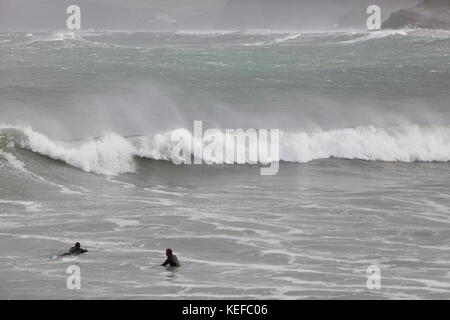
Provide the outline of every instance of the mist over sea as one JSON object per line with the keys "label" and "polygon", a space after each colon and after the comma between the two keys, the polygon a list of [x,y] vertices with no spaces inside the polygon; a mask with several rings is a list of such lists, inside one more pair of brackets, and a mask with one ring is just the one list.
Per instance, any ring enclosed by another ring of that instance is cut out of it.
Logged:
{"label": "mist over sea", "polygon": [[[0,32],[0,299],[53,299],[65,298],[202,299],[280,299],[297,298],[449,299],[450,287],[450,31],[415,30],[360,32],[315,32],[256,30],[151,32],[86,31],[74,32]],[[174,165],[170,159],[174,146],[169,137],[172,131],[182,128],[192,133],[194,120],[203,121],[204,129],[280,129],[280,167],[277,175],[260,176],[260,164]],[[66,289],[66,268],[74,263],[82,269],[82,290]],[[380,266],[383,290],[368,290],[366,269],[372,265]],[[47,257],[63,252],[77,241],[90,250],[87,255],[51,260]],[[175,271],[160,267],[166,247],[171,247],[183,266]]]}

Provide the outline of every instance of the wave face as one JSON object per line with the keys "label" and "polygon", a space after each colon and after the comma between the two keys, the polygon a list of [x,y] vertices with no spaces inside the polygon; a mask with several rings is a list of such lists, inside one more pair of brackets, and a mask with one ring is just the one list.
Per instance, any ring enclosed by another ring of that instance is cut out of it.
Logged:
{"label": "wave face", "polygon": [[[368,126],[307,133],[296,133],[280,132],[280,161],[305,163],[315,160],[332,158],[365,160],[371,161],[408,162],[450,162],[450,127],[434,126],[409,126],[385,128],[379,128],[372,126]],[[158,160],[172,161],[175,156],[179,156],[178,143],[171,140],[172,132],[147,137],[143,136],[123,137],[116,134],[108,134],[99,138],[72,142],[52,140],[45,135],[35,131],[28,127],[4,127],[0,131],[2,151],[0,155],[15,167],[23,170],[26,165],[21,162],[8,152],[17,148],[23,148],[88,172],[106,175],[114,175],[135,172],[134,157]],[[187,129],[178,129],[177,132],[183,132],[186,141],[194,139],[192,135]],[[213,163],[221,163],[220,159],[205,155],[201,160]],[[258,159],[259,164],[278,160],[274,157],[270,159]],[[236,147],[244,149],[253,147],[247,143]],[[193,148],[188,144],[185,148],[192,154]],[[226,163],[237,163],[238,160]],[[243,163],[249,163],[248,159]]]}
{"label": "wave face", "polygon": [[35,131],[28,127],[23,128],[11,127],[4,127],[1,131],[1,136],[3,140],[7,141],[7,146],[21,147],[50,158],[62,161],[69,165],[79,168],[87,172],[92,172],[100,174],[111,175],[134,171],[134,166],[132,160],[135,150],[130,142],[119,136],[112,134],[93,140],[87,140],[77,144],[58,141],[54,141],[45,135]]}
{"label": "wave face", "polygon": [[[96,31],[66,32],[0,33],[0,56],[5,57],[0,63],[0,123],[15,124],[1,127],[1,136],[12,143],[2,143],[3,158],[15,168],[26,170],[27,161],[16,154],[17,148],[23,148],[88,172],[113,175],[137,171],[135,158],[173,161],[178,146],[170,138],[175,129],[180,127],[187,139],[192,138],[190,126],[197,119],[214,128],[279,128],[281,132],[279,160],[302,163],[326,158],[360,159],[371,161],[449,161],[449,139],[450,111],[448,101],[450,66],[448,62],[450,32],[439,30],[385,30],[370,32],[352,32],[348,31],[311,33],[295,30],[233,30],[229,31],[129,32],[100,32]],[[221,159],[211,155],[203,155],[202,160],[219,164]],[[261,163],[277,160],[269,157],[257,160]],[[224,163],[242,163],[232,159]]]}

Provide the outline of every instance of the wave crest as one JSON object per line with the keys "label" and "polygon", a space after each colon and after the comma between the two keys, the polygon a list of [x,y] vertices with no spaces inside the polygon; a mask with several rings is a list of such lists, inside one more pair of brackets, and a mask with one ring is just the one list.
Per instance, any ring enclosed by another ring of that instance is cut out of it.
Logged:
{"label": "wave crest", "polygon": [[[373,126],[349,128],[308,133],[294,133],[280,132],[280,161],[304,163],[319,159],[336,158],[375,161],[406,162],[450,162],[450,127],[442,126],[424,126],[412,125],[408,126],[385,128],[378,128]],[[170,139],[172,132],[163,133],[148,137],[143,136],[125,137],[115,134],[108,134],[99,138],[80,141],[67,142],[53,140],[41,133],[35,131],[28,127],[8,127],[2,126],[0,130],[0,149],[24,148],[89,172],[107,175],[114,175],[135,171],[134,157],[171,161],[177,144]],[[188,138],[192,139],[191,133],[185,129],[180,129]],[[202,160],[217,163],[216,159],[207,158]],[[193,151],[188,147],[189,152]]]}
{"label": "wave crest", "polygon": [[134,165],[133,161],[134,149],[133,145],[123,137],[113,134],[106,135],[98,139],[94,139],[85,141],[78,145],[59,141],[55,141],[43,134],[33,131],[30,127],[22,128],[11,127],[6,130],[2,130],[2,137],[11,139],[12,134],[15,146],[25,148],[42,155],[49,157],[53,159],[62,161],[70,165],[81,169],[87,172],[93,172],[106,175],[112,175],[134,171]]}

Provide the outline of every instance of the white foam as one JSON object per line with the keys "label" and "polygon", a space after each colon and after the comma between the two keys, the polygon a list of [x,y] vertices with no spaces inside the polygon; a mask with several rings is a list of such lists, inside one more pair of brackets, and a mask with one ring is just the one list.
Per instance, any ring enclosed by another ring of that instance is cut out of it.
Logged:
{"label": "white foam", "polygon": [[0,151],[0,157],[2,157],[7,161],[10,166],[22,172],[27,173],[29,172],[27,171],[24,163],[12,154],[8,152],[6,152]]}
{"label": "white foam", "polygon": [[50,34],[39,34],[37,35],[29,34],[26,36],[31,37],[33,42],[59,42],[67,40],[82,39],[73,32],[54,32]]}
{"label": "white foam", "polygon": [[4,200],[0,199],[0,204],[8,204],[24,206],[26,211],[29,212],[37,212],[42,211],[41,207],[43,206],[41,204],[29,201],[20,201]]}
{"label": "white foam", "polygon": [[[407,126],[384,128],[379,128],[372,126],[348,128],[322,131],[311,133],[304,132],[296,133],[281,132],[280,141],[280,160],[284,161],[306,163],[314,160],[331,158],[354,159],[373,161],[406,162],[425,162],[438,161],[445,162],[450,161],[450,127],[438,126],[425,126],[412,125]],[[169,160],[174,146],[165,135],[160,137],[157,143],[144,144],[138,154],[142,157]],[[258,159],[262,164],[278,159]],[[185,135],[188,139],[193,137],[186,129]],[[217,163],[217,158],[202,159]],[[187,148],[191,153],[193,149],[188,146]]]}
{"label": "white foam", "polygon": [[[259,158],[258,163],[266,163],[277,160],[303,163],[321,159],[333,158],[396,162],[450,162],[450,127],[444,126],[429,126],[409,125],[385,128],[370,126],[317,131],[312,133],[304,132],[293,133],[281,132],[280,139],[280,158]],[[139,157],[157,160],[164,160],[171,161],[177,153],[177,144],[170,140],[171,132],[156,135],[152,137],[137,137],[127,138],[114,134],[108,134],[101,138],[86,140],[80,143],[73,144],[52,140],[48,137],[29,128],[8,127],[21,132],[20,146],[86,171],[107,175],[114,175],[135,171],[134,157]],[[7,159],[9,164],[20,170],[25,170],[25,164],[9,153],[3,152],[0,155]],[[180,129],[176,131],[182,134],[186,141],[193,139],[192,135],[187,129]],[[217,163],[224,159],[217,159],[212,155],[204,154],[202,160]],[[185,145],[187,151],[193,153],[192,145]],[[233,164],[237,162],[232,160],[226,159],[225,163]],[[245,152],[246,146],[240,146],[240,150]],[[243,140],[239,143],[248,143]]]}
{"label": "white foam", "polygon": [[392,30],[388,29],[386,30],[379,30],[366,32],[357,34],[355,38],[348,40],[340,42],[341,43],[346,44],[350,44],[364,42],[372,40],[384,39],[385,38],[395,36],[407,36],[408,34],[407,30]]}
{"label": "white foam", "polygon": [[174,34],[185,35],[204,36],[221,36],[236,33],[240,31],[238,30],[178,30],[174,32],[176,33]]}
{"label": "white foam", "polygon": [[22,146],[40,154],[45,155],[54,159],[63,161],[71,165],[79,168],[87,172],[93,172],[101,174],[110,175],[134,171],[134,165],[132,160],[134,155],[134,149],[131,143],[122,137],[112,134],[107,135],[99,139],[86,141],[86,142],[77,147],[69,146],[57,141],[53,141],[46,136],[36,132],[30,128],[26,128],[22,130],[26,137],[22,142]]}
{"label": "white foam", "polygon": [[420,161],[424,162],[439,161],[446,162],[450,161],[450,127],[427,126],[429,127],[413,126],[386,128],[377,128],[373,126],[369,126],[317,132],[312,134],[302,133],[295,134],[283,133],[281,140],[281,159],[285,161],[298,162],[307,162],[318,159],[332,158],[357,159],[375,161],[406,162],[413,162]]}
{"label": "white foam", "polygon": [[109,218],[104,220],[115,224],[122,228],[129,226],[135,226],[140,225],[140,222],[136,220],[130,220],[115,218]]}
{"label": "white foam", "polygon": [[275,39],[273,42],[275,43],[279,43],[290,42],[297,39],[301,37],[303,35],[300,33],[292,33],[288,35],[280,38]]}

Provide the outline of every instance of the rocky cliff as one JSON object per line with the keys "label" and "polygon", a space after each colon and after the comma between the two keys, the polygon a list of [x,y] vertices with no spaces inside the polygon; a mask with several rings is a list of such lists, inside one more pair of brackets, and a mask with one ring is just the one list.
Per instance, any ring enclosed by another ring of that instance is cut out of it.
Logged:
{"label": "rocky cliff", "polygon": [[392,13],[388,19],[382,25],[383,28],[394,29],[405,28],[409,27],[414,28],[442,29],[446,29],[450,30],[450,0],[425,0],[415,7],[407,9],[403,9]]}

